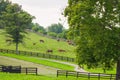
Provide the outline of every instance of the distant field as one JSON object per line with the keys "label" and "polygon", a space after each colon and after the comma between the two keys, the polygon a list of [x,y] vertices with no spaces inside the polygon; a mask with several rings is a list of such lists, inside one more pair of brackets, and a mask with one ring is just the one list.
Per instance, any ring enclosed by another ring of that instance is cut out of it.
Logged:
{"label": "distant field", "polygon": [[[64,56],[71,57],[75,58],[75,53],[74,51],[75,47],[68,44],[67,42],[63,41],[58,42],[57,40],[48,38],[46,37],[41,36],[32,32],[27,32],[29,33],[25,36],[27,36],[24,40],[24,44],[20,44],[19,46],[19,50],[28,51],[36,52],[47,53],[45,52],[49,49],[53,50],[53,53],[48,53],[51,54],[52,54]],[[15,47],[15,44],[13,44],[9,45],[8,43],[6,43],[7,36],[6,38],[5,35],[4,31],[0,29],[0,48],[5,49],[13,49],[14,51]],[[66,51],[67,52],[60,52],[57,50],[62,49]],[[39,39],[40,40],[44,40],[44,43],[40,43]],[[33,43],[36,43],[36,45],[33,45]]]}

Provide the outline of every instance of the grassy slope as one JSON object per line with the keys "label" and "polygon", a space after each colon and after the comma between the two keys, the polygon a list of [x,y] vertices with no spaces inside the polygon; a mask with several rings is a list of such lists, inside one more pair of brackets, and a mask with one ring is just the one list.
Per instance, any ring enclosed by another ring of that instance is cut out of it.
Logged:
{"label": "grassy slope", "polygon": [[[44,37],[41,36],[31,32],[28,32],[27,36],[26,34],[27,38],[24,39],[24,44],[20,44],[19,46],[19,50],[28,51],[37,52],[46,53],[46,52],[48,49],[52,49],[53,51],[53,53],[52,54],[64,56],[73,57],[74,59],[75,55],[75,52],[74,51],[75,47],[68,45],[67,42],[62,42],[64,41],[57,42],[57,40],[52,39]],[[3,32],[5,31],[1,30],[0,31],[0,48],[5,49],[15,49],[15,44],[12,44],[8,46],[8,43],[5,42],[6,38],[4,33]],[[58,49],[62,49],[67,51],[65,52],[59,52]],[[39,40],[41,39],[45,41],[44,43],[40,43]],[[33,43],[36,43],[36,45],[33,45]]]}
{"label": "grassy slope", "polygon": [[71,66],[65,64],[62,64],[57,62],[53,62],[51,61],[45,60],[38,58],[34,57],[24,56],[12,54],[4,54],[0,53],[0,56],[6,56],[18,59],[27,61],[35,63],[40,64],[47,66],[49,66],[60,69],[67,70],[74,70],[74,68],[75,67]]}
{"label": "grassy slope", "polygon": [[[75,58],[75,53],[74,51],[75,47],[69,45],[65,42],[62,41],[58,42],[57,41],[57,40],[52,39],[40,36],[34,33],[30,32],[27,34],[27,38],[24,40],[25,44],[20,44],[19,46],[19,50],[28,51],[37,52],[46,53],[47,48],[48,49],[52,49],[54,52],[52,54],[58,55],[71,57]],[[8,46],[6,42],[5,44],[5,38],[6,40],[5,34],[2,33],[5,31],[1,30],[0,31],[0,48],[5,49],[15,49],[15,45],[13,44],[9,46]],[[100,68],[101,69],[89,69],[89,70],[86,68],[84,69],[91,72],[95,72],[99,73],[98,72],[102,73],[104,71]],[[68,52],[61,53],[57,51],[59,49],[64,49]],[[107,73],[115,73],[116,70],[114,69],[115,70],[107,71]],[[44,43],[40,43],[39,40],[42,39],[46,42]],[[38,43],[35,45],[33,45],[33,43]]]}

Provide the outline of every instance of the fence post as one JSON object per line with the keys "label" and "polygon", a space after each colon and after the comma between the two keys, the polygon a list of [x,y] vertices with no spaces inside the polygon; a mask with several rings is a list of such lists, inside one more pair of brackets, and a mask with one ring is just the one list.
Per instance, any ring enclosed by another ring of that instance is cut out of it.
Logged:
{"label": "fence post", "polygon": [[110,80],[112,80],[112,75],[111,73]]}
{"label": "fence post", "polygon": [[38,71],[36,67],[36,76],[38,74],[37,71]]}
{"label": "fence post", "polygon": [[30,52],[31,57],[32,56],[32,52]]}
{"label": "fence post", "polygon": [[100,72],[98,75],[98,80],[100,80]]}
{"label": "fence post", "polygon": [[8,54],[8,49],[7,52]]}
{"label": "fence post", "polygon": [[88,80],[90,80],[90,73],[88,73]]}
{"label": "fence post", "polygon": [[68,59],[69,59],[67,56],[67,61],[68,63]]}
{"label": "fence post", "polygon": [[66,71],[66,78],[68,75],[68,71]]}
{"label": "fence post", "polygon": [[79,71],[78,73],[77,71],[76,76],[78,78]]}
{"label": "fence post", "polygon": [[28,72],[27,68],[25,68],[26,70],[26,74],[28,74]]}
{"label": "fence post", "polygon": [[57,70],[57,78],[59,74],[59,70]]}
{"label": "fence post", "polygon": [[39,54],[37,52],[37,58]]}

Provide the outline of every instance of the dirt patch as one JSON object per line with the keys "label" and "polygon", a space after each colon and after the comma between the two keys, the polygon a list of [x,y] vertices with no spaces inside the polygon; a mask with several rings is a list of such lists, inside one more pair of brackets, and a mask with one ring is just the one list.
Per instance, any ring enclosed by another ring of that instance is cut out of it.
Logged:
{"label": "dirt patch", "polygon": [[57,69],[55,68],[54,68],[47,66],[42,65],[33,63],[32,62],[28,62],[23,60],[19,60],[17,59],[4,56],[0,56],[0,65],[11,65],[16,66],[29,67],[37,67],[38,69],[38,74],[43,75],[54,75],[55,77]]}

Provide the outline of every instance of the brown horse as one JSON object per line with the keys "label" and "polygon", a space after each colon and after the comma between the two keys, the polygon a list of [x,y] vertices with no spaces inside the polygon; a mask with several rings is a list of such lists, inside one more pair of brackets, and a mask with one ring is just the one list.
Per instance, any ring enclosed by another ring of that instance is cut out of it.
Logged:
{"label": "brown horse", "polygon": [[6,39],[6,42],[11,42],[13,40],[9,39]]}
{"label": "brown horse", "polygon": [[52,53],[54,51],[49,49],[45,52],[48,53]]}
{"label": "brown horse", "polygon": [[44,40],[40,40],[41,43],[44,43]]}
{"label": "brown horse", "polygon": [[66,52],[66,50],[60,49],[57,51],[62,52]]}

